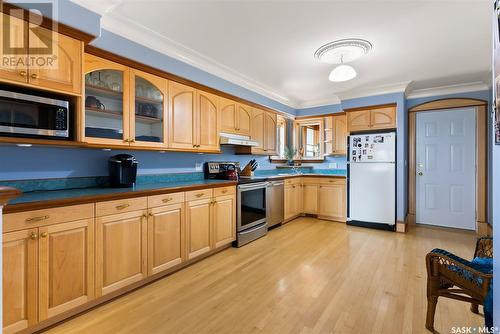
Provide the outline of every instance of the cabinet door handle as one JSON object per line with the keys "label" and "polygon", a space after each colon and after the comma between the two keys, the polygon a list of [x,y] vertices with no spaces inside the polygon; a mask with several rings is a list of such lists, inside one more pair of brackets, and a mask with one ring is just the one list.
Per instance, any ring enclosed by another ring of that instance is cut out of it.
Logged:
{"label": "cabinet door handle", "polygon": [[166,198],[162,200],[163,203],[167,203],[173,199],[171,198]]}
{"label": "cabinet door handle", "polygon": [[31,75],[32,80],[33,79],[38,79],[38,74],[34,73]]}
{"label": "cabinet door handle", "polygon": [[130,144],[131,143],[135,143],[135,139],[129,139]]}
{"label": "cabinet door handle", "polygon": [[123,141],[127,143],[130,143],[130,139],[124,139]]}
{"label": "cabinet door handle", "polygon": [[36,217],[28,218],[26,220],[27,223],[34,222],[36,222],[48,219],[51,217],[48,215],[44,215],[46,216],[40,216]]}
{"label": "cabinet door handle", "polygon": [[25,77],[27,76],[27,72],[25,71],[20,71],[19,74],[20,76]]}
{"label": "cabinet door handle", "polygon": [[30,237],[31,240],[33,240],[37,239],[38,236],[37,233],[33,232],[31,232]]}
{"label": "cabinet door handle", "polygon": [[130,206],[130,204],[123,204],[121,205],[117,205],[116,208],[118,210],[122,210]]}
{"label": "cabinet door handle", "polygon": [[43,238],[45,238],[49,235],[48,234],[47,232],[43,232],[39,235]]}
{"label": "cabinet door handle", "polygon": [[197,198],[198,198],[204,195],[204,193],[199,193],[195,195]]}
{"label": "cabinet door handle", "polygon": [[151,213],[148,213],[149,218],[150,217],[151,217],[155,216]]}

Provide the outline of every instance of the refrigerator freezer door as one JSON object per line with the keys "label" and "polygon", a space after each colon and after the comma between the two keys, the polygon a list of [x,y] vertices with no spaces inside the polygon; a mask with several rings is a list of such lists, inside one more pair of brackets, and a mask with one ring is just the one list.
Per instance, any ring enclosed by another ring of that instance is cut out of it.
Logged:
{"label": "refrigerator freezer door", "polygon": [[350,168],[349,183],[349,220],[354,220],[364,222],[395,225],[395,163],[351,163],[349,167]]}
{"label": "refrigerator freezer door", "polygon": [[389,133],[382,133],[360,134],[351,135],[349,138],[349,162],[395,162],[396,139],[396,135],[393,131]]}

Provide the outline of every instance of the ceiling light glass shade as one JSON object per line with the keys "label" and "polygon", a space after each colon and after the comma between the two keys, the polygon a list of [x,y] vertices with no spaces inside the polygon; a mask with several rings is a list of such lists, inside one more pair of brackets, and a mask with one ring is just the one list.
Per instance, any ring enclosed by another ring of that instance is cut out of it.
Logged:
{"label": "ceiling light glass shade", "polygon": [[353,67],[348,65],[343,64],[338,66],[332,70],[329,76],[329,80],[333,82],[342,82],[350,80],[356,77],[357,73]]}

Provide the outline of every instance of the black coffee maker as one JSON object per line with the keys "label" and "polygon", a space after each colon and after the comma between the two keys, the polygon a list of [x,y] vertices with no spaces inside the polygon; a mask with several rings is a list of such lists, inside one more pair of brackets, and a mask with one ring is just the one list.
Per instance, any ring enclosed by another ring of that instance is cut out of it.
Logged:
{"label": "black coffee maker", "polygon": [[109,171],[110,183],[112,187],[133,187],[136,181],[137,169],[138,162],[132,155],[124,154],[119,154],[109,158],[108,163]]}

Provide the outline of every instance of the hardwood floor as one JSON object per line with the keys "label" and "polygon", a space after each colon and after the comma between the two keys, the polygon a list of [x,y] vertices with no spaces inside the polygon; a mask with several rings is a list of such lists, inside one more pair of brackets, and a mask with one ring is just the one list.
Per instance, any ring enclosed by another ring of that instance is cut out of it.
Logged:
{"label": "hardwood floor", "polygon": [[[472,258],[475,240],[473,233],[418,226],[403,234],[347,226],[343,224],[309,218],[300,218],[270,232],[267,236],[239,249],[231,248],[102,306],[49,330],[48,333],[425,333],[426,287],[425,254],[434,247],[443,248],[465,258]],[[451,326],[483,326],[483,318],[470,312],[468,304],[441,298],[438,303],[435,326],[440,333],[451,333]]]}

